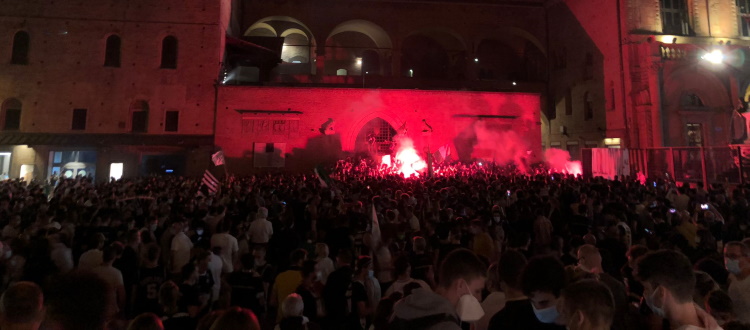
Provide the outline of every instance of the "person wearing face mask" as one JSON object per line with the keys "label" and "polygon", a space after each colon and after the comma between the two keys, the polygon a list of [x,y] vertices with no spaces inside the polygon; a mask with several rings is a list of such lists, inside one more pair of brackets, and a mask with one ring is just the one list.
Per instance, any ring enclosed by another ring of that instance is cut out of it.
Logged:
{"label": "person wearing face mask", "polygon": [[520,258],[520,252],[509,251],[501,257],[499,269],[501,284],[506,291],[507,301],[505,306],[490,322],[489,330],[522,329],[545,329],[555,330],[565,327],[555,324],[558,320],[557,301],[560,293],[565,284],[565,272],[564,267],[555,257],[533,257],[527,264],[524,258]]}
{"label": "person wearing face mask", "polygon": [[730,242],[725,245],[724,252],[724,259],[726,268],[730,273],[730,284],[728,289],[728,293],[734,304],[735,311],[739,320],[745,323],[750,323],[750,248],[740,242]]}
{"label": "person wearing face mask", "polygon": [[562,293],[558,305],[561,315],[569,330],[607,330],[611,329],[616,308],[613,296],[607,286],[595,280],[581,280],[566,287]]}
{"label": "person wearing face mask", "polygon": [[392,320],[388,329],[460,330],[462,322],[475,322],[481,319],[484,313],[478,300],[485,285],[486,277],[486,267],[474,253],[466,249],[457,249],[448,254],[441,264],[439,272],[439,281],[435,292],[424,289],[418,289],[395,306]]}
{"label": "person wearing face mask", "polygon": [[702,329],[717,330],[721,328],[713,317],[693,302],[693,296],[696,280],[691,263],[688,258],[679,252],[668,250],[659,250],[647,254],[638,260],[636,268],[637,276],[644,288],[644,300],[647,306],[652,310],[655,315],[668,321],[672,329],[683,330],[695,330]]}

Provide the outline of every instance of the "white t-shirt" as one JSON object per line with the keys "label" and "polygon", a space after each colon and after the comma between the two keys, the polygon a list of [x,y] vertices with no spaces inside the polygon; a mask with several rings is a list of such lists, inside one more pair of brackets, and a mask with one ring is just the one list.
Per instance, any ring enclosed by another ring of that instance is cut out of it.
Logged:
{"label": "white t-shirt", "polygon": [[411,229],[415,232],[420,230],[420,223],[418,219],[415,215],[411,215],[413,216],[408,220]]}
{"label": "white t-shirt", "polygon": [[316,266],[317,270],[321,272],[321,278],[320,280],[322,284],[326,284],[328,276],[332,273],[335,269],[333,262],[329,257],[327,257],[317,261]]}
{"label": "white t-shirt", "polygon": [[109,287],[111,291],[110,299],[110,303],[115,309],[119,311],[117,300],[117,296],[118,288],[124,287],[124,283],[121,271],[111,266],[107,265],[108,266],[99,266],[92,269],[92,272],[106,282]]}
{"label": "white t-shirt", "polygon": [[270,221],[260,218],[252,222],[249,229],[250,238],[252,243],[257,244],[267,244],[273,234],[273,227]]}
{"label": "white t-shirt", "polygon": [[728,294],[733,303],[734,310],[739,320],[743,323],[750,323],[750,276],[742,280],[737,279],[733,277],[728,290]]}
{"label": "white t-shirt", "polygon": [[222,273],[231,273],[234,271],[233,266],[233,261],[234,261],[232,256],[237,254],[239,250],[238,242],[236,238],[231,235],[227,233],[220,233],[212,235],[211,240],[211,247],[221,247],[221,252],[220,256],[222,260],[223,264]]}
{"label": "white t-shirt", "polygon": [[61,273],[66,273],[70,271],[74,268],[74,263],[71,249],[67,247],[61,243],[56,243],[51,252],[50,257]]}
{"label": "white t-shirt", "polygon": [[183,266],[184,266],[189,262],[190,258],[190,252],[193,247],[193,243],[183,232],[179,232],[181,233],[176,234],[171,243],[171,251],[173,255],[173,264],[172,273],[180,273]]}
{"label": "white t-shirt", "polygon": [[92,249],[85,252],[81,255],[79,259],[78,270],[90,270],[94,268],[102,265],[103,261],[103,254],[101,250],[96,249]]}
{"label": "white t-shirt", "polygon": [[92,269],[92,272],[98,276],[102,279],[109,285],[111,289],[116,292],[117,288],[124,285],[124,283],[121,271],[111,266],[99,266]]}
{"label": "white t-shirt", "polygon": [[212,288],[212,302],[216,302],[219,298],[221,281],[221,274],[223,266],[223,262],[221,257],[216,255],[212,253],[209,260],[208,267],[212,274],[213,280],[214,280],[214,284]]}

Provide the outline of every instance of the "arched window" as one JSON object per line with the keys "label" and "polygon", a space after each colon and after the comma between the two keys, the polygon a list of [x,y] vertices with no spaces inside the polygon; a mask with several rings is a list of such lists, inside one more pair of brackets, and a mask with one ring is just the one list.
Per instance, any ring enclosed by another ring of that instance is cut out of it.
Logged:
{"label": "arched window", "polygon": [[119,36],[115,35],[112,35],[107,38],[106,45],[104,66],[109,67],[120,67],[121,59],[121,40]]}
{"label": "arched window", "polygon": [[705,107],[705,106],[701,98],[695,93],[687,93],[685,94],[684,94],[681,101],[681,105],[687,107]]}
{"label": "arched window", "polygon": [[3,130],[20,130],[20,122],[22,106],[22,103],[16,99],[8,99],[2,104],[3,124]]}
{"label": "arched window", "polygon": [[148,120],[149,106],[147,102],[142,100],[139,100],[132,103],[130,108],[131,114],[131,132],[138,133],[143,133],[147,132],[148,128]]}
{"label": "arched window", "polygon": [[178,46],[178,40],[173,36],[168,36],[163,39],[162,45],[161,64],[161,68],[172,69],[177,69]]}
{"label": "arched window", "polygon": [[15,34],[13,41],[12,52],[11,64],[26,65],[28,64],[28,59],[30,42],[30,38],[28,33],[24,31],[20,31]]}

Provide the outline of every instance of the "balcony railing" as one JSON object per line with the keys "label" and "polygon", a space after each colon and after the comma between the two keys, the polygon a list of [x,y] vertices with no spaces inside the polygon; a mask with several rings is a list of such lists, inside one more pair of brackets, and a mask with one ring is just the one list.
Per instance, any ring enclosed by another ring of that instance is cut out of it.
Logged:
{"label": "balcony railing", "polygon": [[373,75],[361,76],[340,76],[326,75],[322,76],[308,75],[275,75],[270,82],[246,83],[227,83],[227,85],[251,85],[301,87],[361,88],[407,89],[442,90],[459,90],[540,93],[545,91],[545,82],[540,82],[497,80],[451,80],[427,79]]}

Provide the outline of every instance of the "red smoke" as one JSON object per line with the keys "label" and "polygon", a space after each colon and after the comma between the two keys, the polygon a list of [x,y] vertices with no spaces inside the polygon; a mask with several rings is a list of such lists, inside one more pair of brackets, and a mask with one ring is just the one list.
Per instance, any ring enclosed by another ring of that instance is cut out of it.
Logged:
{"label": "red smoke", "polygon": [[580,161],[571,161],[569,152],[561,149],[550,148],[545,151],[545,161],[551,171],[555,172],[568,174],[572,174],[577,176],[582,175],[582,166]]}
{"label": "red smoke", "polygon": [[531,149],[528,142],[513,130],[504,130],[489,128],[485,122],[480,120],[474,123],[473,127],[476,137],[476,143],[472,157],[476,159],[492,162],[499,164],[506,164],[511,163],[515,164],[518,170],[524,173],[528,171],[526,160]]}

